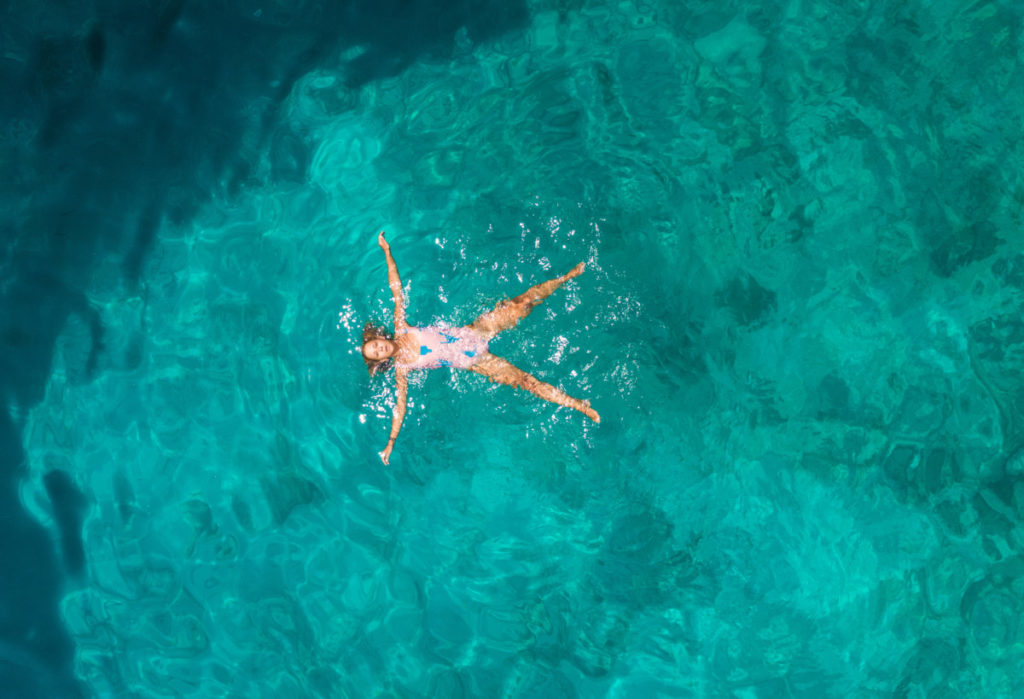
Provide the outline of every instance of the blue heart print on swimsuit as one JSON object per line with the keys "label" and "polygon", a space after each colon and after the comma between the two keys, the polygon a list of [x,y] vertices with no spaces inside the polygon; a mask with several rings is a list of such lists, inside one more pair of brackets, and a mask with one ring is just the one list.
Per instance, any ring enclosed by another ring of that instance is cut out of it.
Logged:
{"label": "blue heart print on swimsuit", "polygon": [[442,367],[469,368],[488,352],[488,343],[486,339],[470,328],[453,328],[445,326],[431,326],[412,329],[417,335],[420,344],[419,356],[411,368],[418,369],[426,369]]}

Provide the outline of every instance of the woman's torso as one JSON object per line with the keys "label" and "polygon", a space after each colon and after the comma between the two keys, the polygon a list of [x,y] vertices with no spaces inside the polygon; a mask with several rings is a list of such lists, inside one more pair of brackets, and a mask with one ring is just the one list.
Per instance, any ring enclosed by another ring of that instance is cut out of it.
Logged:
{"label": "woman's torso", "polygon": [[454,328],[442,325],[423,327],[409,327],[402,331],[414,341],[408,344],[408,354],[413,355],[404,358],[403,365],[410,369],[430,369],[442,367],[469,368],[488,352],[488,342],[471,328],[465,327]]}

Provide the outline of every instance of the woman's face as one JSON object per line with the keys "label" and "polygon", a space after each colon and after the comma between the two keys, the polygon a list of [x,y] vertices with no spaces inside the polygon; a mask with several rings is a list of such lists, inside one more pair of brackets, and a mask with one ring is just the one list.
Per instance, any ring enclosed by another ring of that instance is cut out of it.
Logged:
{"label": "woman's face", "polygon": [[392,341],[381,338],[376,338],[363,345],[362,352],[368,358],[374,361],[379,361],[390,357],[394,354],[396,347]]}

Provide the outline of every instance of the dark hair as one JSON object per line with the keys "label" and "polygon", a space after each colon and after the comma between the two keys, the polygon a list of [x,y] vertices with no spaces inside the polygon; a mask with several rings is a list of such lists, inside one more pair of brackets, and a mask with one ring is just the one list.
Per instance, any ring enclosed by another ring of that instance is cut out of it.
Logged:
{"label": "dark hair", "polygon": [[389,369],[393,363],[393,356],[382,360],[373,360],[367,357],[363,351],[367,343],[376,339],[383,339],[394,342],[393,335],[387,331],[384,327],[376,326],[371,322],[367,322],[363,327],[361,353],[371,376]]}

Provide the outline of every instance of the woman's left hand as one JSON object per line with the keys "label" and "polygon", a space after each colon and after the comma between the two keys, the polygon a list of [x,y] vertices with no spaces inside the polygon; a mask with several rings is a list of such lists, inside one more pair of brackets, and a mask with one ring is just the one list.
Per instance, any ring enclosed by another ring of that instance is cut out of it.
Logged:
{"label": "woman's left hand", "polygon": [[389,443],[383,451],[379,454],[382,461],[384,465],[389,465],[389,457],[391,452],[393,448],[393,444]]}
{"label": "woman's left hand", "polygon": [[379,246],[383,249],[388,249],[389,245],[385,239],[385,232],[381,231],[378,236],[377,242]]}

